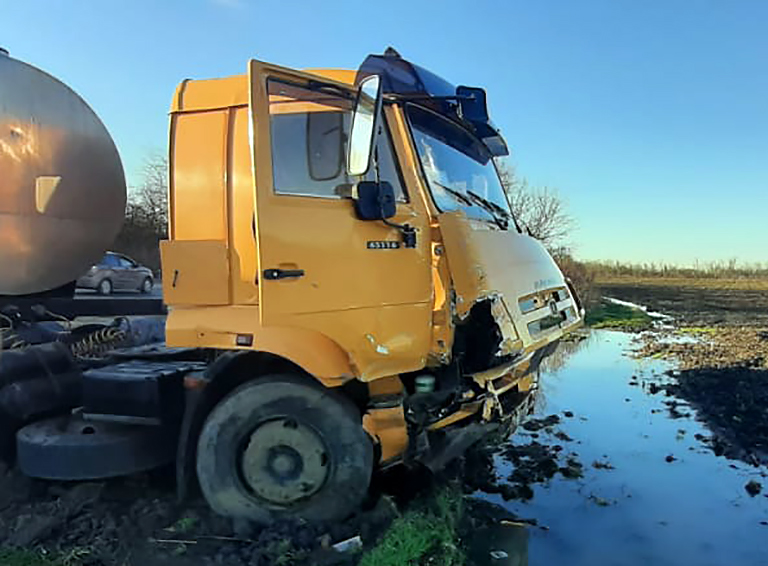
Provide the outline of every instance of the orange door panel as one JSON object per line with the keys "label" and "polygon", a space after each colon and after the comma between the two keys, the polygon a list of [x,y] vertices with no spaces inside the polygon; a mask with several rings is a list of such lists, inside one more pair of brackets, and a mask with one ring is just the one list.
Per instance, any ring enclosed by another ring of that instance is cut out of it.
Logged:
{"label": "orange door panel", "polygon": [[[432,301],[427,218],[409,202],[400,202],[393,222],[409,224],[417,229],[417,247],[403,248],[399,230],[378,221],[363,221],[356,218],[351,194],[355,179],[346,178],[342,163],[338,175],[331,179],[316,180],[308,170],[307,128],[311,112],[335,112],[348,115],[354,103],[354,91],[347,85],[253,61],[250,68],[252,125],[256,176],[256,217],[258,242],[261,318],[263,325],[282,325],[299,315],[353,309],[390,307]],[[310,87],[319,80],[330,85],[318,91]]]}

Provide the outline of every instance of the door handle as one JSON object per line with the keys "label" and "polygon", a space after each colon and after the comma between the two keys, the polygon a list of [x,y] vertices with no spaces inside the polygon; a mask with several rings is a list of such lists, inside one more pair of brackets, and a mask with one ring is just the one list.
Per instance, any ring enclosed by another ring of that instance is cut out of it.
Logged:
{"label": "door handle", "polygon": [[305,273],[304,270],[298,269],[291,269],[285,270],[277,268],[263,270],[263,275],[264,279],[269,280],[276,280],[288,278],[296,278],[304,276]]}

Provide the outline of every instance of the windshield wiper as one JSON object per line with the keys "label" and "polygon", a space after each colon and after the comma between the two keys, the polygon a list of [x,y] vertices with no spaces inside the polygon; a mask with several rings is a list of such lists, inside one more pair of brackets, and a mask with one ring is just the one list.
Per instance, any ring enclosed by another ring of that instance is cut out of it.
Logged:
{"label": "windshield wiper", "polygon": [[501,229],[507,230],[511,216],[504,208],[493,202],[468,189],[467,194],[478,204],[493,216],[494,219]]}
{"label": "windshield wiper", "polygon": [[461,192],[449,187],[442,184],[436,181],[432,180],[431,182],[438,186],[459,200],[466,205],[471,206],[474,204],[472,200],[468,196]]}
{"label": "windshield wiper", "polygon": [[504,230],[508,228],[509,222],[511,215],[500,206],[471,191],[467,191],[467,194],[442,184],[436,181],[430,181],[450,194],[463,203],[468,206],[474,206],[479,204],[486,212],[488,212],[498,226]]}

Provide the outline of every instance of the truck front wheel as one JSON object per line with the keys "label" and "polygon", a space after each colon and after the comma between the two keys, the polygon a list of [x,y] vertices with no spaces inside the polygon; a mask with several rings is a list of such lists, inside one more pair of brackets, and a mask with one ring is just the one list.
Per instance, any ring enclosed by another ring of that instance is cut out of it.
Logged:
{"label": "truck front wheel", "polygon": [[205,423],[198,442],[197,473],[202,492],[212,508],[221,515],[263,522],[284,518],[302,518],[312,522],[343,519],[358,509],[368,491],[373,463],[373,447],[362,426],[359,413],[350,401],[331,390],[291,375],[266,377],[243,385],[231,393],[212,410]]}

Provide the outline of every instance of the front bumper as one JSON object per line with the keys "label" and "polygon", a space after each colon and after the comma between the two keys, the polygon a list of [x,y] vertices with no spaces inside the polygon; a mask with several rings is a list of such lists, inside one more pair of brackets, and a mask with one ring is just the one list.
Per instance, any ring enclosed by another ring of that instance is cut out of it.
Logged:
{"label": "front bumper", "polygon": [[76,288],[91,289],[96,289],[98,284],[98,277],[95,275],[85,275],[76,280]]}
{"label": "front bumper", "polygon": [[504,411],[500,411],[487,419],[477,413],[468,421],[463,421],[438,430],[431,430],[427,432],[425,438],[421,440],[422,447],[414,459],[434,472],[443,468],[452,460],[458,457],[474,444],[493,433],[503,432],[506,436],[513,433],[517,428],[534,410],[537,389],[533,387],[530,391],[516,395],[512,392],[502,400],[503,405],[507,405]]}

